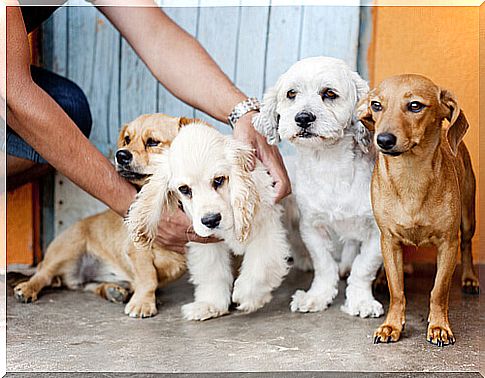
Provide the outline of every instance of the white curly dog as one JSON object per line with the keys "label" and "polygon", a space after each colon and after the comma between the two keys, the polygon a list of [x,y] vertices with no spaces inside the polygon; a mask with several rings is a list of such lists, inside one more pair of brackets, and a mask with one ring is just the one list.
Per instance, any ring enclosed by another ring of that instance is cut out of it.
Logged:
{"label": "white curly dog", "polygon": [[370,190],[370,181],[375,159],[371,146],[371,139],[366,130],[353,116],[356,104],[369,90],[367,83],[341,60],[328,57],[315,57],[300,60],[278,79],[276,85],[265,93],[261,112],[254,117],[254,125],[273,144],[285,139],[295,146],[297,151],[295,179],[293,188],[301,215],[300,226],[301,234],[313,261],[314,277],[311,287],[308,291],[299,290],[292,296],[291,311],[314,312],[324,310],[331,304],[338,292],[339,272],[341,277],[349,273],[345,304],[340,308],[346,313],[363,317],[380,317],[383,313],[383,306],[373,298],[371,285],[382,262],[380,247],[380,234],[372,213]]}
{"label": "white curly dog", "polygon": [[[280,285],[288,270],[287,260],[290,254],[290,249],[281,219],[282,206],[274,203],[275,193],[271,178],[259,160],[254,170],[250,172],[249,165],[253,156],[250,147],[240,143],[231,137],[220,133],[202,122],[194,122],[183,127],[168,150],[158,157],[152,178],[141,190],[131,208],[126,223],[135,242],[142,245],[150,244],[155,239],[158,222],[162,214],[168,214],[180,204],[191,220],[195,232],[202,237],[215,236],[224,241],[212,244],[188,243],[187,263],[191,281],[195,286],[195,301],[182,307],[183,316],[189,320],[204,320],[228,313],[231,300],[238,305],[237,309],[247,312],[255,311],[271,300],[271,292]],[[244,255],[239,275],[233,285],[230,252],[236,255]]]}

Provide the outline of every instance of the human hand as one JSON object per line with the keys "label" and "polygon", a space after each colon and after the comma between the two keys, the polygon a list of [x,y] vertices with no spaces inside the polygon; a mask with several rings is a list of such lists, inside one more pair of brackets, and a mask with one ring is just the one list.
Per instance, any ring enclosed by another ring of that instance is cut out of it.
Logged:
{"label": "human hand", "polygon": [[162,218],[159,223],[158,228],[158,233],[155,242],[166,249],[181,253],[185,253],[187,242],[210,243],[220,242],[220,239],[213,237],[200,237],[193,230],[191,222],[185,213],[178,208],[177,212],[170,216],[162,215]]}
{"label": "human hand", "polygon": [[[276,203],[291,193],[291,184],[282,158],[277,146],[273,146],[268,144],[265,137],[255,130],[251,122],[254,112],[248,112],[238,120],[234,128],[233,135],[235,139],[242,141],[252,146],[256,152],[256,156],[266,167],[275,182],[275,187],[277,192],[276,199]],[[251,169],[254,169],[255,162],[253,160]]]}

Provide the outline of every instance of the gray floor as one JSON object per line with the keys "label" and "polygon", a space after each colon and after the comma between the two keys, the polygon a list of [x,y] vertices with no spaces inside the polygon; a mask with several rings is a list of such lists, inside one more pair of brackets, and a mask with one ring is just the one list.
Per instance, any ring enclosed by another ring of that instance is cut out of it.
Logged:
{"label": "gray floor", "polygon": [[[480,366],[480,339],[484,341],[479,298],[460,294],[458,279],[454,282],[451,297],[450,318],[457,341],[456,345],[441,348],[428,344],[425,339],[428,296],[431,288],[433,271],[429,267],[417,266],[414,274],[406,282],[408,305],[406,331],[400,343],[372,345],[372,333],[383,319],[362,319],[350,317],[338,310],[343,301],[344,283],[341,281],[340,292],[335,303],[326,312],[313,314],[292,314],[288,308],[289,298],[296,288],[308,288],[312,275],[292,271],[283,285],[275,294],[274,300],[261,311],[248,315],[233,313],[221,318],[200,323],[181,320],[180,306],[192,299],[192,286],[184,279],[165,289],[159,296],[159,315],[150,319],[131,319],[124,315],[122,306],[109,303],[89,293],[47,290],[36,304],[19,304],[13,298],[9,288],[7,314],[7,368],[9,372],[62,371],[96,371],[100,372],[121,371],[144,372],[209,372],[232,371],[236,372],[293,371],[385,371],[477,372]],[[387,309],[388,299],[381,294],[381,299]]]}

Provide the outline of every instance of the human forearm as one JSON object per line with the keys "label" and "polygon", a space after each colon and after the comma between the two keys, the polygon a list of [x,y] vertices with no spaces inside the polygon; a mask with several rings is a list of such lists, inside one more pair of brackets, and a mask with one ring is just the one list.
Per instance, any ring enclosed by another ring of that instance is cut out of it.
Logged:
{"label": "human forearm", "polygon": [[[143,8],[101,7],[100,9],[120,31],[151,71],[164,86],[176,96],[185,102],[221,121],[227,122],[227,117],[235,105],[247,97],[237,89],[198,42],[176,24],[158,8]],[[102,4],[101,0],[97,1],[96,5]]]}
{"label": "human forearm", "polygon": [[7,117],[9,126],[16,132],[59,171],[83,189],[106,204],[120,215],[124,215],[135,195],[136,191],[130,184],[117,175],[113,166],[85,137],[58,104],[39,87],[33,82],[29,84],[24,83],[18,84],[16,90],[9,96],[7,105],[8,111]]}
{"label": "human forearm", "polygon": [[135,189],[127,182],[116,174],[114,167],[88,140],[79,130],[74,123],[58,104],[45,92],[33,82],[30,72],[30,56],[27,35],[19,7],[8,7],[7,12],[8,27],[7,32],[7,83],[6,87],[7,99],[7,124],[59,171],[89,193],[106,204],[120,215],[124,215],[135,195]]}

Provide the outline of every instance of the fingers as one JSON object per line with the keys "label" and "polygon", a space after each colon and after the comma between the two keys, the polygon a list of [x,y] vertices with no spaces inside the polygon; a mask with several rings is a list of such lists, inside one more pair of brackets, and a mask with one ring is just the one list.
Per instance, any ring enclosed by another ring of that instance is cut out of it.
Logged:
{"label": "fingers", "polygon": [[180,243],[173,244],[169,242],[164,239],[158,237],[155,239],[155,243],[160,247],[167,250],[176,252],[180,254],[185,254],[186,250],[186,248],[185,244],[178,244]]}
{"label": "fingers", "polygon": [[275,185],[276,193],[275,202],[277,203],[281,201],[282,199],[291,194],[291,188],[289,188],[281,182],[276,182]]}
{"label": "fingers", "polygon": [[173,251],[180,254],[185,254],[186,252],[186,247],[184,246],[165,246],[167,247],[163,247],[168,250]]}
{"label": "fingers", "polygon": [[262,162],[267,168],[275,183],[276,194],[275,201],[278,202],[291,193],[291,184],[282,158],[277,147],[273,146],[265,145],[268,147],[260,149],[260,158]]}

